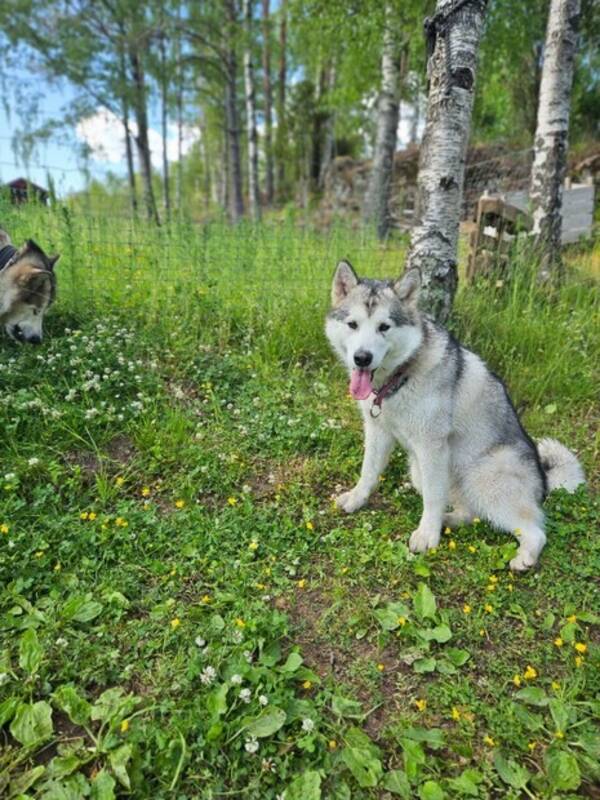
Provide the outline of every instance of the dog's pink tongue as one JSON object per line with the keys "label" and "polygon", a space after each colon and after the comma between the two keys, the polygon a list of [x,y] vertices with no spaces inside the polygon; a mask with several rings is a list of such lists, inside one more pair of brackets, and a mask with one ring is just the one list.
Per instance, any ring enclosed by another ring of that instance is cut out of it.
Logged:
{"label": "dog's pink tongue", "polygon": [[353,398],[357,400],[364,400],[372,393],[373,389],[371,379],[371,372],[368,370],[353,369],[352,371],[349,389]]}

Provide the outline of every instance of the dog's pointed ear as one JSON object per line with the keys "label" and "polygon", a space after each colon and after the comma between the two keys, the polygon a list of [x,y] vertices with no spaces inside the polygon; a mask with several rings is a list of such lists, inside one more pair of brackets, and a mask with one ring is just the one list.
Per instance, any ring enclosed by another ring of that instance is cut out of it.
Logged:
{"label": "dog's pointed ear", "polygon": [[334,275],[331,296],[333,305],[339,304],[359,282],[358,277],[349,261],[343,260],[338,263]]}
{"label": "dog's pointed ear", "polygon": [[49,271],[53,271],[55,265],[60,258],[60,254],[55,254],[55,255],[48,257]]}
{"label": "dog's pointed ear", "polygon": [[393,288],[400,300],[414,307],[417,303],[422,283],[421,274],[420,270],[416,268],[412,268],[404,273],[394,284]]}

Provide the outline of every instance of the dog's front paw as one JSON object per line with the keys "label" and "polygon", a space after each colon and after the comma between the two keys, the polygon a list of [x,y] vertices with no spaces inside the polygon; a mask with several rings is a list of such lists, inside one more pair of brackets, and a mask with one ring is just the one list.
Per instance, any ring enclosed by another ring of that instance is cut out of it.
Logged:
{"label": "dog's front paw", "polygon": [[335,502],[337,507],[349,513],[351,513],[359,509],[364,506],[368,498],[364,496],[364,494],[357,492],[355,488],[336,497]]}
{"label": "dog's front paw", "polygon": [[419,527],[411,534],[409,542],[409,548],[412,553],[422,553],[437,546],[439,544],[440,534],[438,530],[432,530]]}
{"label": "dog's front paw", "polygon": [[519,550],[514,558],[509,562],[510,569],[515,572],[523,572],[535,566],[537,562],[537,558],[527,551],[523,551]]}

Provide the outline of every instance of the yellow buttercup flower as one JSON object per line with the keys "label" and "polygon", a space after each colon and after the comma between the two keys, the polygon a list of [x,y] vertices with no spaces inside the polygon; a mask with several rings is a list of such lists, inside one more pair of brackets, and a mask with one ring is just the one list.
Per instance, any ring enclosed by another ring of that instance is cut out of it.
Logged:
{"label": "yellow buttercup flower", "polygon": [[80,519],[83,520],[87,520],[89,516],[88,512],[82,512],[80,515]]}
{"label": "yellow buttercup flower", "polygon": [[129,720],[123,720],[120,725],[120,729],[122,733],[126,733],[129,729]]}
{"label": "yellow buttercup flower", "polygon": [[468,548],[467,548],[470,553],[475,553],[477,548],[473,545],[469,545]]}
{"label": "yellow buttercup flower", "polygon": [[183,499],[179,499],[175,501],[175,506],[177,509],[181,509],[185,507],[185,502]]}
{"label": "yellow buttercup flower", "polygon": [[565,735],[563,731],[558,730],[554,732],[554,737],[558,739],[564,739]]}
{"label": "yellow buttercup flower", "polygon": [[472,608],[469,604],[465,603],[463,606],[463,611],[465,614],[469,614],[472,612]]}
{"label": "yellow buttercup flower", "polygon": [[306,690],[308,690],[312,688],[312,682],[309,680],[305,680],[302,685],[302,687]]}
{"label": "yellow buttercup flower", "polygon": [[461,716],[461,714],[460,710],[456,707],[452,707],[451,711],[451,715],[452,719],[456,721],[460,720]]}
{"label": "yellow buttercup flower", "polygon": [[577,620],[577,618],[575,614],[571,615],[566,618],[568,623],[575,623]]}
{"label": "yellow buttercup flower", "polygon": [[523,677],[527,680],[531,680],[535,679],[538,675],[537,671],[530,665],[528,665],[525,670],[523,674]]}
{"label": "yellow buttercup flower", "polygon": [[495,747],[496,744],[494,739],[491,736],[487,735],[483,738],[484,745],[485,744],[490,747]]}
{"label": "yellow buttercup flower", "polygon": [[121,487],[125,483],[125,479],[121,476],[119,476],[115,479],[115,483],[117,487]]}
{"label": "yellow buttercup flower", "polygon": [[235,506],[238,502],[237,498],[230,496],[227,501],[230,506]]}
{"label": "yellow buttercup flower", "polygon": [[419,712],[422,712],[426,709],[427,705],[427,701],[424,699],[418,699],[414,701],[417,708]]}
{"label": "yellow buttercup flower", "polygon": [[581,642],[577,642],[574,646],[575,649],[578,653],[582,654],[586,653],[588,648],[586,644]]}
{"label": "yellow buttercup flower", "polygon": [[306,587],[306,583],[307,583],[306,579],[301,579],[297,581],[297,584],[298,588],[303,589]]}
{"label": "yellow buttercup flower", "polygon": [[211,602],[211,598],[210,597],[208,594],[206,594],[202,596],[201,601],[204,604],[208,604]]}
{"label": "yellow buttercup flower", "polygon": [[328,745],[329,750],[333,751],[333,750],[337,749],[337,744],[336,740],[332,739],[333,740],[329,740]]}
{"label": "yellow buttercup flower", "polygon": [[448,535],[452,534],[450,533],[452,532],[450,527],[446,527],[444,530],[444,534]]}
{"label": "yellow buttercup flower", "polygon": [[310,521],[306,521],[306,523],[305,524],[307,529],[311,531],[314,530],[314,524]]}
{"label": "yellow buttercup flower", "polygon": [[519,674],[515,674],[512,680],[515,686],[520,687],[522,682]]}
{"label": "yellow buttercup flower", "polygon": [[383,672],[385,669],[385,665],[382,663],[378,663],[377,666],[377,670],[381,672]]}
{"label": "yellow buttercup flower", "polygon": [[448,544],[449,549],[454,550],[456,549],[456,543],[454,540],[450,540]]}
{"label": "yellow buttercup flower", "polygon": [[579,655],[575,657],[575,664],[577,668],[579,668],[583,665],[584,661],[584,660],[583,656],[579,656]]}
{"label": "yellow buttercup flower", "polygon": [[530,741],[527,746],[531,753],[537,746],[537,742],[535,741]]}
{"label": "yellow buttercup flower", "polygon": [[176,617],[177,618],[173,618],[170,622],[170,625],[173,630],[177,629],[181,624],[181,623],[180,619]]}
{"label": "yellow buttercup flower", "polygon": [[554,641],[554,645],[559,648],[563,646],[564,643],[562,638],[560,637],[556,637]]}
{"label": "yellow buttercup flower", "polygon": [[245,628],[246,624],[244,620],[240,618],[236,618],[235,621],[236,626],[240,628]]}
{"label": "yellow buttercup flower", "polygon": [[117,517],[115,520],[115,526],[124,528],[128,527],[128,523],[125,519],[121,517]]}
{"label": "yellow buttercup flower", "polygon": [[480,518],[476,517],[474,517],[472,521],[474,523],[472,524],[477,524],[481,522]]}
{"label": "yellow buttercup flower", "polygon": [[484,611],[487,613],[492,613],[494,609],[492,605],[490,604],[486,604],[484,607]]}
{"label": "yellow buttercup flower", "polygon": [[407,620],[404,616],[400,616],[397,620],[397,624],[402,627],[406,625],[407,621]]}
{"label": "yellow buttercup flower", "polygon": [[249,543],[248,548],[253,551],[254,551],[258,549],[259,545],[258,541],[254,540],[253,540]]}
{"label": "yellow buttercup flower", "polygon": [[149,497],[151,493],[151,492],[150,488],[146,486],[142,488],[141,493],[142,497]]}
{"label": "yellow buttercup flower", "polygon": [[551,686],[552,689],[556,691],[560,690],[560,683],[556,681],[552,681]]}
{"label": "yellow buttercup flower", "polygon": [[0,525],[0,533],[4,534],[8,534],[9,532],[9,526],[5,523],[4,523]]}

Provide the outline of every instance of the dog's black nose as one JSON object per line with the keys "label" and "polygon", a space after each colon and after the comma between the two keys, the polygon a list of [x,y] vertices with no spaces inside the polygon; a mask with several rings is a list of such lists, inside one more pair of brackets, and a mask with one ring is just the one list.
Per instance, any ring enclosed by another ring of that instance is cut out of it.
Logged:
{"label": "dog's black nose", "polygon": [[360,349],[354,355],[354,361],[358,368],[366,368],[371,364],[373,356],[370,352]]}
{"label": "dog's black nose", "polygon": [[41,344],[42,340],[41,336],[39,335],[34,335],[30,337],[26,340],[26,342],[32,344],[37,345]]}

